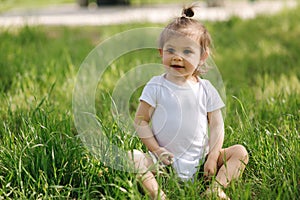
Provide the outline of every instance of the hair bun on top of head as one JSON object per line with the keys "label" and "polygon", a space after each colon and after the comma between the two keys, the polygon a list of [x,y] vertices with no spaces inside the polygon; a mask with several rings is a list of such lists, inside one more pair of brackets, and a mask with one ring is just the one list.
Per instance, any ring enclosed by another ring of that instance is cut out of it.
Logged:
{"label": "hair bun on top of head", "polygon": [[192,7],[187,7],[189,8],[184,8],[182,12],[182,17],[186,17],[190,18],[194,16],[194,12]]}

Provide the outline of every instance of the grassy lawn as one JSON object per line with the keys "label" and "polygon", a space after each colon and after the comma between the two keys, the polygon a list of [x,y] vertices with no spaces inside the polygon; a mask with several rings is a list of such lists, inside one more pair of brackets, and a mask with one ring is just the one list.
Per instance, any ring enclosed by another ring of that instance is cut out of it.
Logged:
{"label": "grassy lawn", "polygon": [[[140,189],[133,174],[116,170],[106,166],[89,153],[78,138],[73,119],[72,106],[72,97],[75,80],[81,63],[92,49],[98,44],[116,33],[138,27],[163,26],[159,24],[128,24],[117,26],[93,27],[25,27],[0,31],[0,123],[0,199],[148,199],[140,193]],[[214,59],[222,75],[226,88],[226,133],[224,146],[239,143],[245,145],[250,154],[250,161],[241,180],[235,182],[225,192],[233,199],[296,199],[300,194],[300,139],[299,135],[300,97],[300,39],[300,7],[271,17],[261,17],[244,21],[237,18],[232,18],[225,22],[206,23],[214,40]],[[104,79],[105,88],[99,86],[97,108],[105,134],[117,145],[128,148],[144,149],[138,139],[119,127],[110,116],[110,95],[116,84],[110,79]],[[146,62],[161,63],[156,51],[151,49],[130,53],[112,63],[111,69],[105,72],[108,77],[118,78],[132,66]],[[203,189],[201,181],[180,185],[171,176],[164,175],[157,177],[170,199],[195,199]],[[132,106],[136,108],[136,100],[133,100]]]}
{"label": "grassy lawn", "polygon": [[66,3],[72,3],[76,1],[74,0],[47,0],[49,1],[43,0],[38,1],[36,0],[22,0],[24,1],[18,0],[0,0],[0,4],[1,4],[0,8],[0,12],[15,8],[33,8],[59,4]]}

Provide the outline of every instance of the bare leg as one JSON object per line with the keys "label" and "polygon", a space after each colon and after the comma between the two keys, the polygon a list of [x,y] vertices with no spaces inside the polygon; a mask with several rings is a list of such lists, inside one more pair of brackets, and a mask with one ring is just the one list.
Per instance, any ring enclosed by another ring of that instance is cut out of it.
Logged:
{"label": "bare leg", "polygon": [[242,173],[244,171],[245,167],[248,162],[248,154],[245,148],[241,145],[235,145],[221,150],[217,163],[218,171],[216,177],[216,182],[213,182],[204,194],[204,195],[208,196],[215,195],[220,199],[224,199],[228,200],[230,199],[224,192],[222,188],[223,187],[227,187],[230,182],[234,179],[238,178]]}
{"label": "bare leg", "polygon": [[141,181],[144,189],[148,192],[151,198],[157,200],[155,199],[159,199],[163,200],[167,198],[162,190],[159,190],[159,186],[152,172],[149,171],[141,177]]}
{"label": "bare leg", "polygon": [[218,159],[218,167],[219,169],[216,177],[216,181],[221,185],[225,187],[234,179],[238,178],[241,175],[245,168],[248,162],[248,153],[244,146],[240,145],[235,145],[224,149],[223,148]]}
{"label": "bare leg", "polygon": [[165,196],[164,192],[159,190],[159,186],[152,171],[151,172],[150,167],[154,165],[153,161],[152,160],[148,155],[141,152],[137,150],[133,150],[133,156],[130,151],[129,155],[130,157],[134,162],[135,170],[137,170],[138,177],[142,184],[145,191],[149,193],[150,197],[153,199],[159,199],[158,197],[159,195],[161,200],[165,199]]}

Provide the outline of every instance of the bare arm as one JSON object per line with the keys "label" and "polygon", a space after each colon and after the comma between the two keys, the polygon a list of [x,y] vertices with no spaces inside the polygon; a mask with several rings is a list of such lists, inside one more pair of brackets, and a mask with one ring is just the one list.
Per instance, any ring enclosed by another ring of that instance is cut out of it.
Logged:
{"label": "bare arm", "polygon": [[224,124],[222,114],[220,109],[215,111],[208,113],[209,127],[210,131],[209,142],[209,152],[208,157],[206,163],[204,167],[204,172],[208,175],[214,175],[216,171],[218,158],[223,145],[224,137]]}
{"label": "bare arm", "polygon": [[157,150],[159,147],[158,143],[157,142],[149,125],[149,124],[151,117],[152,114],[154,110],[154,108],[150,106],[150,105],[143,101],[141,101],[139,105],[136,113],[134,123],[135,121],[135,128],[139,137],[149,150],[153,152]]}
{"label": "bare arm", "polygon": [[144,144],[148,149],[150,151],[154,153],[160,158],[164,154],[162,153],[166,153],[169,155],[165,158],[167,159],[161,158],[164,164],[169,165],[167,164],[171,164],[170,159],[174,156],[164,148],[159,146],[159,145],[149,125],[154,108],[152,107],[147,103],[143,101],[141,101],[138,107],[135,117],[135,128],[139,137]]}

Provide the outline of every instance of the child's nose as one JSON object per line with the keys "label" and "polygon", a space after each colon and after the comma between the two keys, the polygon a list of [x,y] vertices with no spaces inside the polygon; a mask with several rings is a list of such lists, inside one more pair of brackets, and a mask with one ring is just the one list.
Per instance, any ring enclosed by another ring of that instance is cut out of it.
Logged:
{"label": "child's nose", "polygon": [[182,57],[178,55],[174,55],[172,58],[173,61],[182,61],[184,59]]}

